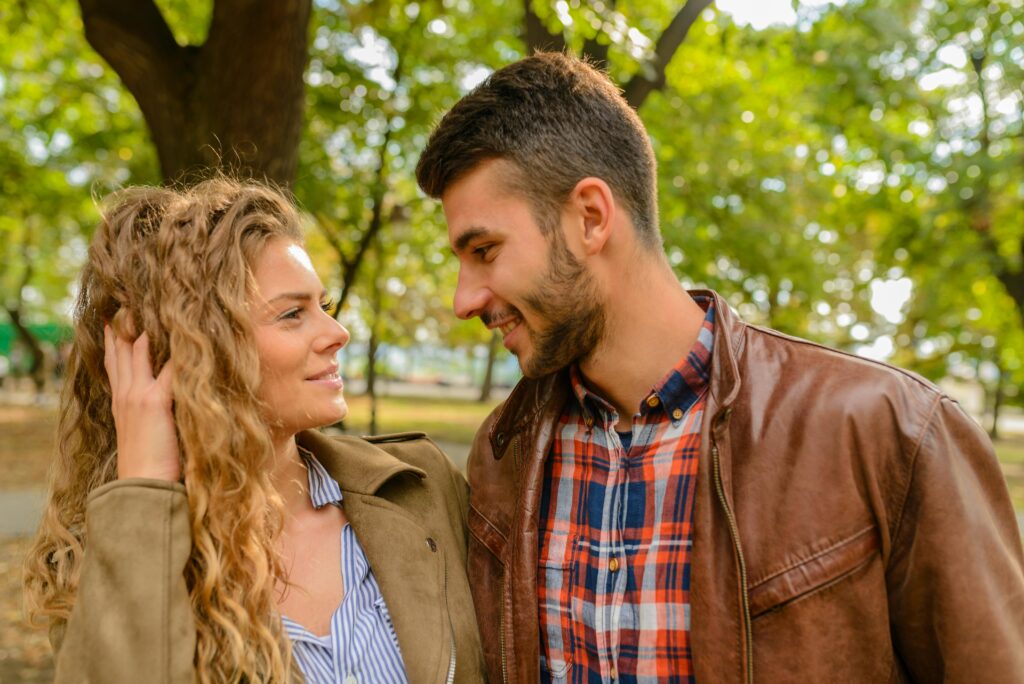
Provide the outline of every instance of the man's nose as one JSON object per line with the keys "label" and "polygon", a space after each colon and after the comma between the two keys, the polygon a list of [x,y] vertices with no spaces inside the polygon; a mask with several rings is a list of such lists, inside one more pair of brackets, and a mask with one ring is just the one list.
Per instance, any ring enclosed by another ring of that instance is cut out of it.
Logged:
{"label": "man's nose", "polygon": [[454,312],[460,319],[467,320],[480,315],[485,309],[491,297],[490,290],[477,280],[469,276],[464,269],[460,269],[453,305]]}

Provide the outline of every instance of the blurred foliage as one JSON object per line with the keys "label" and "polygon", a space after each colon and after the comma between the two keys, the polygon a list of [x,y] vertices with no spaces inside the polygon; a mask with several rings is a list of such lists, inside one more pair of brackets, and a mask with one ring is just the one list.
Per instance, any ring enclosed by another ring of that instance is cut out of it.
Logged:
{"label": "blurred foliage", "polygon": [[[1009,295],[1005,274],[1020,273],[1024,222],[1024,2],[1017,0],[851,0],[833,4],[796,5],[797,23],[756,30],[711,7],[702,14],[669,64],[665,83],[640,109],[658,155],[662,226],[670,259],[684,284],[721,290],[749,321],[892,361],[936,379],[953,375],[1001,387],[1010,399],[1024,384],[1024,342],[1020,302]],[[470,347],[488,340],[482,325],[456,321],[449,309],[456,275],[438,205],[419,194],[412,175],[418,152],[439,115],[492,70],[525,54],[523,2],[472,3],[467,0],[316,0],[310,31],[310,61],[306,72],[307,114],[294,193],[310,217],[309,246],[330,289],[340,295],[346,275],[355,273],[341,318],[365,340],[378,291],[382,336],[395,343],[431,342]],[[91,197],[119,184],[159,181],[144,123],[133,101],[82,38],[77,6],[72,0],[43,0],[0,9],[6,39],[0,46],[0,160],[3,210],[0,214],[0,296],[24,299],[38,320],[64,316],[69,284],[83,258],[95,211]],[[531,4],[544,26],[574,50],[598,50],[620,83],[645,69],[661,30],[679,9],[679,1],[570,1]],[[213,2],[157,1],[180,43],[202,43]],[[28,257],[36,264],[29,295],[15,291]],[[380,236],[359,248],[376,220]]]}
{"label": "blurred foliage", "polygon": [[24,309],[31,319],[38,321],[66,317],[70,285],[84,259],[95,216],[93,193],[100,194],[129,181],[143,183],[157,181],[155,160],[135,103],[85,42],[77,6],[73,2],[46,0],[34,3],[7,3],[0,10],[0,65],[0,258],[0,305]]}

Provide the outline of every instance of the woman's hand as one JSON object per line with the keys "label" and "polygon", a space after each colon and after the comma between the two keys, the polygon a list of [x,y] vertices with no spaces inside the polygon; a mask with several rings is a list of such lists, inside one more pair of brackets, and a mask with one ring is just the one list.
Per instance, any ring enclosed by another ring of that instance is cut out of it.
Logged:
{"label": "woman's hand", "polygon": [[144,332],[133,343],[121,337],[107,325],[104,329],[104,363],[111,389],[112,399],[112,411],[116,430],[118,455],[117,459],[118,479],[137,477],[158,479],[176,482],[180,480],[180,457],[172,409],[173,400],[172,389],[173,369],[170,360],[165,364],[158,376],[154,378],[151,364],[148,335]]}

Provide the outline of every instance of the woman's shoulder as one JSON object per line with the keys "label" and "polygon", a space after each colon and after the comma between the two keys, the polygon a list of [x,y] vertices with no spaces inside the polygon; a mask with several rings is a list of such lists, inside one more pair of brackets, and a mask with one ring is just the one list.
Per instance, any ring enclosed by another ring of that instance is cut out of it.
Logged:
{"label": "woman's shoulder", "polygon": [[462,475],[446,454],[424,432],[407,432],[369,436],[330,434],[320,431],[307,431],[298,435],[299,445],[309,450],[345,488],[374,489],[385,481],[404,473],[415,475],[429,484],[445,489],[455,485]]}
{"label": "woman's shoulder", "polygon": [[357,437],[349,437],[348,439],[362,441],[411,466],[419,468],[430,474],[441,472],[457,471],[455,465],[443,450],[423,432],[402,432],[396,433]]}

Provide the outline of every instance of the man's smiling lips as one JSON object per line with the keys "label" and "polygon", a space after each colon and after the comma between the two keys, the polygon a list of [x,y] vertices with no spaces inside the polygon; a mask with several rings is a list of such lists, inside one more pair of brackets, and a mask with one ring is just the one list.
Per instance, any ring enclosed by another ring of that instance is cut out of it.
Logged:
{"label": "man's smiling lips", "polygon": [[499,329],[505,337],[523,321],[519,316],[513,315],[511,316],[506,316],[497,321],[493,320],[485,321],[485,323],[489,329]]}

